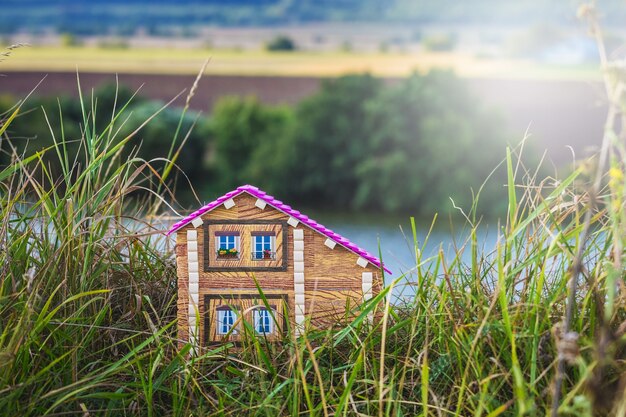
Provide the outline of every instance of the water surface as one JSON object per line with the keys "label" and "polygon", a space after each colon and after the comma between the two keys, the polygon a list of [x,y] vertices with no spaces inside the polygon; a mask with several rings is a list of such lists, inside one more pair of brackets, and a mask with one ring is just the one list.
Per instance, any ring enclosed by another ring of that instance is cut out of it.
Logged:
{"label": "water surface", "polygon": [[[346,214],[315,213],[314,218],[321,223],[350,240],[377,257],[381,257],[384,263],[393,273],[384,280],[388,283],[405,274],[408,281],[416,279],[412,273],[416,266],[416,243],[421,255],[422,262],[427,262],[431,258],[437,256],[441,251],[448,260],[452,259],[457,251],[461,251],[461,259],[465,262],[471,262],[471,252],[469,241],[470,228],[466,224],[460,223],[451,224],[445,220],[439,218],[431,229],[431,222],[421,221],[416,221],[416,232],[414,238],[412,230],[410,217],[403,217],[364,215],[354,216]],[[496,228],[485,225],[479,228],[478,238],[479,250],[485,253],[489,253],[495,249],[497,236]]]}

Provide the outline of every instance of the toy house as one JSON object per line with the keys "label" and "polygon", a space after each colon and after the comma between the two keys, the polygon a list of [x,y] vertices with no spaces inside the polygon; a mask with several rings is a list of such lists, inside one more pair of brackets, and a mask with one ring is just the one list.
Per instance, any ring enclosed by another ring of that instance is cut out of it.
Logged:
{"label": "toy house", "polygon": [[[243,320],[263,337],[278,338],[290,325],[295,334],[300,334],[305,325],[320,327],[331,325],[346,314],[346,310],[376,295],[383,286],[383,271],[389,272],[378,259],[339,235],[255,187],[244,185],[207,204],[173,225],[168,234],[176,233],[176,256],[178,279],[178,330],[180,340],[189,340],[197,346],[226,341],[238,341]],[[257,282],[265,297],[264,302],[259,294]]]}

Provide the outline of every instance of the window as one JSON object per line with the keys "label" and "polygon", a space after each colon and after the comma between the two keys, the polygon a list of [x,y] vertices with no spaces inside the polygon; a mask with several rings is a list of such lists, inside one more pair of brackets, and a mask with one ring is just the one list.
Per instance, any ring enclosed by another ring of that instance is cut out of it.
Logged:
{"label": "window", "polygon": [[253,235],[252,250],[252,259],[275,259],[274,244],[274,235],[266,234],[257,234]]}
{"label": "window", "polygon": [[219,247],[222,248],[227,249],[231,249],[236,248],[236,236],[234,235],[224,235],[218,237],[219,241]]}
{"label": "window", "polygon": [[269,334],[273,333],[274,328],[273,324],[273,320],[271,315],[269,311],[265,308],[258,308],[254,310],[253,319],[254,317],[254,327],[256,332],[260,334]]}
{"label": "window", "polygon": [[239,258],[239,235],[235,233],[229,233],[218,232],[216,235],[216,252],[218,258]]}
{"label": "window", "polygon": [[[234,324],[237,319],[237,315],[231,308],[225,307],[227,308],[217,308],[217,334],[222,335],[229,333]],[[234,329],[232,333],[236,333],[236,329]]]}

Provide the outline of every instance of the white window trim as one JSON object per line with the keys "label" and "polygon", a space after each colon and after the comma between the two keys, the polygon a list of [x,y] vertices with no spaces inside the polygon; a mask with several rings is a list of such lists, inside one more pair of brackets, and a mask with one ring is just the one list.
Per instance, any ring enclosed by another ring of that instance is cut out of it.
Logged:
{"label": "white window trim", "polygon": [[[268,235],[255,235],[253,237],[252,235],[251,248],[251,254],[255,255],[257,252],[256,248],[257,242],[257,240],[256,242],[257,237],[261,237],[268,236]],[[276,252],[276,236],[274,235],[270,235],[270,252]],[[254,258],[254,255],[253,258],[254,259],[260,260],[263,258]]]}
{"label": "white window trim", "polygon": [[[254,329],[257,334],[267,335],[271,335],[275,333],[275,328],[273,316],[275,316],[275,312],[272,308],[272,311],[264,307],[259,307],[253,310],[253,315]],[[258,332],[261,317],[260,312],[262,311],[267,312],[269,323],[269,332]]]}
{"label": "white window trim", "polygon": [[[235,250],[236,248],[238,252],[241,252],[240,247],[240,236],[238,235],[234,235],[235,239],[234,238]],[[229,235],[224,235],[220,236],[215,236],[215,246],[216,250],[219,250],[221,248],[220,239],[223,236],[231,236]]]}
{"label": "white window trim", "polygon": [[[217,309],[217,319],[216,334],[221,335],[225,335],[229,333],[233,334],[237,334],[237,329],[233,325],[237,322],[238,316],[236,311],[232,309]],[[233,324],[227,332],[224,332],[222,328],[223,324],[222,322],[224,317],[222,313],[228,312],[227,311],[232,313],[233,317]]]}

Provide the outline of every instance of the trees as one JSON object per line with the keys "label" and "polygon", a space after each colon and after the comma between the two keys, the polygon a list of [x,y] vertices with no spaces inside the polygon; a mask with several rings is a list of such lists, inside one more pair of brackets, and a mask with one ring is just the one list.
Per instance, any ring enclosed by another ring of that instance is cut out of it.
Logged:
{"label": "trees", "polygon": [[[194,125],[176,161],[200,194],[207,197],[223,193],[245,183],[252,183],[299,206],[328,209],[395,212],[427,215],[452,209],[450,197],[458,204],[468,208],[471,203],[471,187],[475,191],[503,157],[508,138],[502,120],[479,105],[461,80],[449,72],[437,71],[425,75],[415,74],[392,85],[368,75],[351,75],[324,81],[319,91],[293,107],[263,105],[256,97],[225,97],[218,102],[210,119],[189,111],[183,118],[182,109],[170,108],[164,110],[141,130],[133,140],[136,145],[143,144],[137,156],[149,160],[167,157],[182,117],[176,150],[190,128]],[[61,113],[55,99],[38,99],[27,102],[32,111],[28,118],[19,118],[11,125],[13,142],[19,152],[29,154],[52,144],[52,137],[41,108],[45,108],[53,127],[63,125],[67,146],[71,148],[80,136],[82,113],[79,102],[73,98],[61,98]],[[160,108],[161,104],[134,97],[125,119],[116,122],[120,139],[133,131]],[[93,101],[100,120],[107,123],[94,126],[99,133],[107,126],[115,100],[115,87],[109,86],[97,90]],[[500,178],[483,191],[481,199],[483,212],[497,212],[505,198],[501,195],[504,178]],[[130,99],[132,91],[120,89],[117,94],[118,109]],[[186,186],[180,185],[176,195],[185,203]],[[62,134],[58,129],[54,133],[58,140]],[[81,157],[80,149],[73,149],[74,153]]]}
{"label": "trees", "polygon": [[[494,114],[488,113],[477,104],[462,81],[449,72],[436,71],[423,76],[416,73],[396,86],[388,89],[375,101],[370,102],[367,116],[371,158],[363,158],[355,167],[355,175],[359,185],[355,191],[354,206],[385,211],[409,211],[425,214],[451,207],[450,198],[467,208],[471,203],[471,186],[476,190],[503,156],[507,140],[502,121]],[[485,198],[489,201],[494,189],[489,189]]]}
{"label": "trees", "polygon": [[252,182],[270,190],[275,189],[274,184],[278,183],[283,169],[280,165],[282,158],[278,145],[286,136],[292,114],[287,108],[266,106],[262,105],[256,97],[224,97],[216,105],[210,125],[210,130],[214,143],[212,155],[209,164],[216,180],[214,185],[218,192],[227,191],[246,182]]}
{"label": "trees", "polygon": [[293,51],[297,49],[294,41],[290,38],[284,35],[278,35],[266,44],[266,49],[269,51]]}
{"label": "trees", "polygon": [[284,167],[286,174],[285,192],[293,199],[309,205],[331,204],[337,207],[350,207],[358,180],[354,174],[354,168],[362,158],[367,157],[370,144],[370,138],[366,121],[366,106],[379,95],[382,88],[382,81],[369,75],[351,75],[325,81],[318,93],[301,102],[296,109],[295,120],[295,128],[288,139],[282,142],[283,146],[278,152],[291,152],[292,156]]}
{"label": "trees", "polygon": [[[282,163],[274,166],[282,172],[282,193],[301,204],[328,208],[425,214],[451,208],[450,197],[467,208],[471,203],[471,186],[476,190],[503,156],[507,137],[502,131],[503,122],[477,104],[463,83],[450,72],[437,71],[423,76],[417,73],[393,86],[386,86],[379,80],[367,75],[352,75],[325,82],[319,92],[299,104],[295,113],[294,128],[284,140],[276,142],[276,155],[290,154]],[[493,203],[494,188],[487,188],[485,210],[498,209]]]}
{"label": "trees", "polygon": [[[224,192],[249,181],[300,206],[328,209],[403,212],[425,215],[452,209],[450,198],[464,207],[471,206],[472,188],[476,191],[491,171],[503,157],[507,139],[502,120],[478,105],[464,84],[450,72],[436,71],[425,75],[415,74],[391,87],[369,75],[351,75],[325,81],[318,93],[304,100],[293,110],[281,107],[264,106],[252,97],[223,99],[216,107],[212,123],[215,150],[212,165],[218,192]],[[484,212],[497,212],[500,207],[498,187],[488,186],[482,197]]]}
{"label": "trees", "polygon": [[[163,110],[138,132],[132,143],[138,146],[140,145],[138,156],[152,163],[155,167],[159,167],[166,162],[158,162],[168,157],[173,158],[174,155],[168,155],[177,129],[180,122],[180,130],[173,148],[173,153],[178,150],[185,137],[186,141],[176,158],[176,163],[190,179],[194,185],[200,179],[206,180],[206,150],[209,144],[209,128],[207,119],[199,117],[198,113],[189,111],[183,115],[181,108],[170,107]],[[145,101],[133,107],[132,111],[125,121],[119,135],[120,139],[135,131],[144,122],[154,115],[163,106],[163,102],[153,101]],[[131,146],[127,146],[128,151],[133,150]]]}

